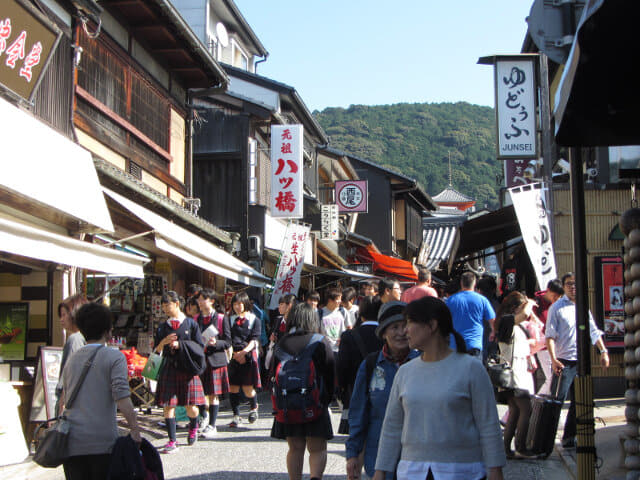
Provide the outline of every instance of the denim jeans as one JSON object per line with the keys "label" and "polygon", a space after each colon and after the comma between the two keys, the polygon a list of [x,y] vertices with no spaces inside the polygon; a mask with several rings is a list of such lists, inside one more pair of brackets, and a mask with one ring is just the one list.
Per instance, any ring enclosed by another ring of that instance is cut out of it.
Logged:
{"label": "denim jeans", "polygon": [[[577,372],[577,362],[561,359],[557,359],[565,365],[560,378],[560,383],[557,396],[558,399],[563,401],[569,396],[570,404],[565,423],[562,440],[573,439],[577,433],[576,422],[576,410],[575,403],[574,382]],[[551,389],[551,396],[555,395],[559,377],[554,374]]]}

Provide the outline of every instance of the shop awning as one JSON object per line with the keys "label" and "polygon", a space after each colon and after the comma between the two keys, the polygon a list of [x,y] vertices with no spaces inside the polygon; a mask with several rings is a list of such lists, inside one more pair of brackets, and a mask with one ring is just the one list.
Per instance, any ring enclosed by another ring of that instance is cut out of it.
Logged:
{"label": "shop awning", "polygon": [[640,95],[633,80],[636,76],[637,60],[640,56],[640,43],[637,37],[637,23],[640,16],[640,2],[624,0],[590,0],[585,6],[555,99],[554,111],[557,143],[562,146],[640,145],[640,131],[637,127],[637,113],[640,109]]}
{"label": "shop awning", "polygon": [[38,227],[24,224],[4,217],[0,217],[0,251],[22,256],[69,266],[73,266],[105,273],[116,276],[125,276],[139,278],[144,277],[143,266],[148,260],[147,258],[127,253],[57,234]]}
{"label": "shop awning", "polygon": [[375,247],[370,246],[366,247],[356,247],[355,259],[357,263],[373,263],[373,267],[374,273],[384,276],[392,276],[401,279],[405,279],[413,281],[417,281],[417,272],[415,267],[412,263],[402,259],[382,254],[376,251]]}
{"label": "shop awning", "polygon": [[521,230],[513,206],[509,206],[490,213],[473,218],[464,223],[462,227],[460,245],[457,253],[457,257],[465,256],[508,241],[521,236]]}
{"label": "shop awning", "polygon": [[92,157],[89,152],[27,113],[17,108],[5,100],[0,99],[0,142],[2,146],[0,185],[0,192],[4,189],[13,194],[52,208],[98,228],[96,230],[113,232],[113,226],[93,162]]}
{"label": "shop awning", "polygon": [[108,189],[102,188],[107,195],[150,227],[153,231],[155,243],[158,248],[191,264],[210,272],[241,283],[261,288],[271,287],[272,280],[247,265],[240,260],[211,243],[175,224],[155,213]]}
{"label": "shop awning", "polygon": [[448,260],[454,245],[460,242],[459,229],[466,217],[462,217],[454,220],[442,219],[434,219],[431,221],[423,220],[423,243],[416,263],[420,264],[432,271],[438,269],[442,262]]}

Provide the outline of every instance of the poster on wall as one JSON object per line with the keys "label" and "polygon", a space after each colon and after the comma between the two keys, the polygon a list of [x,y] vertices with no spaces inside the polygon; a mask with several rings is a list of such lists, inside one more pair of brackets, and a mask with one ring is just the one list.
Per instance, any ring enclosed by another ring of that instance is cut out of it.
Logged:
{"label": "poster on wall", "polygon": [[26,347],[26,335],[28,316],[28,303],[0,303],[0,360],[5,361],[21,361],[25,359]]}
{"label": "poster on wall", "polygon": [[623,295],[624,287],[622,258],[618,256],[601,256],[595,258],[595,265],[596,287],[595,291],[596,305],[596,321],[598,325],[604,332],[604,343],[609,347],[622,347],[625,332],[624,323],[624,300]]}

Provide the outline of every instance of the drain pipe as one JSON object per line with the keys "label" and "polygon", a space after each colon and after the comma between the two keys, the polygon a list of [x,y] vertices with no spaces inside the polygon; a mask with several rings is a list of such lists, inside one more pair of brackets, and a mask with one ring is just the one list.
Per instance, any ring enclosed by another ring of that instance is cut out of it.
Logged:
{"label": "drain pipe", "polygon": [[266,62],[267,58],[268,58],[269,54],[267,51],[264,56],[259,60],[255,62],[254,63],[254,73],[257,74],[257,67],[259,63],[261,63]]}

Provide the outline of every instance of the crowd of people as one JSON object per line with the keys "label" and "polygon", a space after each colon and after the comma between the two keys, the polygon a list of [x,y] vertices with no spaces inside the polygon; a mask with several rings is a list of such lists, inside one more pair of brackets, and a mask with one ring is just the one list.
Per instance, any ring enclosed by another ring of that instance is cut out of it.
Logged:
{"label": "crowd of people", "polygon": [[[348,479],[500,479],[507,458],[531,455],[526,444],[533,394],[557,391],[558,398],[572,400],[563,435],[564,447],[575,445],[575,410],[572,384],[576,374],[575,279],[572,273],[552,281],[532,299],[515,290],[498,299],[495,279],[464,272],[456,289],[434,289],[429,270],[419,269],[418,284],[404,290],[396,279],[362,283],[359,291],[352,287],[307,292],[302,300],[291,294],[280,297],[278,309],[270,318],[243,291],[234,294],[228,313],[221,306],[214,291],[194,285],[188,289],[186,303],[176,292],[168,291],[161,297],[165,318],[154,334],[154,351],[164,358],[157,382],[156,403],[162,408],[168,440],[161,453],[177,452],[175,408],[184,405],[189,419],[187,445],[192,445],[200,438],[215,439],[220,399],[227,394],[233,415],[229,428],[234,428],[244,421],[239,412],[243,397],[250,403],[246,421],[252,423],[258,419],[257,392],[264,386],[272,390],[274,416],[271,437],[288,441],[287,468],[291,480],[301,479],[305,449],[309,452],[311,480],[321,479],[327,460],[327,441],[334,437],[329,407],[335,402],[343,411],[338,433],[346,435],[346,471]],[[112,326],[105,321],[93,328],[83,299],[74,296],[59,305],[60,317],[69,335],[60,390],[60,412],[64,409],[64,395],[91,349],[107,337]],[[132,429],[132,437],[140,441],[135,416],[125,399],[126,366],[111,354],[104,354],[99,361],[109,365],[110,377],[94,391],[110,390],[103,410],[115,413],[115,405],[121,408]],[[491,356],[510,364],[514,384],[498,393],[509,409],[502,419],[498,418],[495,389],[484,366]],[[96,454],[104,465],[108,451],[106,437],[98,447],[79,446],[73,464],[65,464],[66,478],[99,478],[87,474]],[[74,421],[94,428],[84,402],[93,401],[80,396],[67,415]],[[602,364],[608,367],[608,357],[601,333],[590,316],[591,339],[602,354]],[[308,377],[310,384],[295,390],[291,382],[297,376]],[[114,436],[111,419],[104,433]],[[98,318],[107,314],[91,311]]]}

